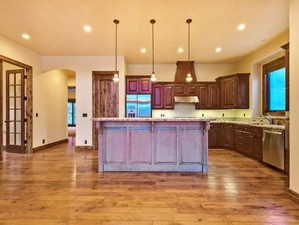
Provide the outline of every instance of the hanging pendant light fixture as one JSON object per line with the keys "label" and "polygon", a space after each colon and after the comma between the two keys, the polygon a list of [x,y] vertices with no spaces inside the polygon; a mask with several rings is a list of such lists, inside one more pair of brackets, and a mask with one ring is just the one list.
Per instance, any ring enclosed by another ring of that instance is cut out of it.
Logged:
{"label": "hanging pendant light fixture", "polygon": [[119,82],[118,66],[118,60],[117,62],[118,58],[117,56],[118,44],[118,28],[119,20],[115,19],[116,20],[113,20],[114,25],[115,23],[115,72],[113,77],[113,81],[115,82]]}
{"label": "hanging pendant light fixture", "polygon": [[[192,23],[192,19],[187,19],[186,22],[188,25],[188,61],[190,61],[190,24]],[[192,82],[193,80],[192,76],[191,71],[186,75],[186,82]]]}
{"label": "hanging pendant light fixture", "polygon": [[154,56],[155,58],[154,46],[155,42],[154,44],[154,25],[156,22],[156,20],[152,19],[151,18],[150,22],[152,25],[152,72],[150,80],[153,82],[154,82],[158,79],[156,79],[155,70],[155,60]]}

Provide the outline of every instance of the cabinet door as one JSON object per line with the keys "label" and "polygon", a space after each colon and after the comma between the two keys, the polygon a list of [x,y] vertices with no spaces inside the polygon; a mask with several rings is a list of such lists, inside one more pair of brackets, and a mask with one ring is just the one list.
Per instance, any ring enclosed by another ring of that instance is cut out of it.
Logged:
{"label": "cabinet door", "polygon": [[208,98],[207,107],[211,109],[218,109],[219,107],[219,101],[220,103],[219,94],[219,86],[216,82],[216,84],[209,84],[208,87]]}
{"label": "cabinet door", "polygon": [[208,144],[209,148],[217,147],[217,128],[215,124],[211,124],[210,127],[210,129],[208,133]]}
{"label": "cabinet door", "polygon": [[151,86],[151,82],[149,78],[143,78],[139,80],[138,84],[138,88],[139,94],[150,94],[152,90],[150,89],[152,89]]}
{"label": "cabinet door", "polygon": [[195,85],[186,85],[185,88],[186,95],[196,96],[197,94],[197,86]]}
{"label": "cabinet door", "polygon": [[177,96],[181,96],[185,95],[185,85],[183,84],[176,84],[174,88],[174,95]]}
{"label": "cabinet door", "polygon": [[163,87],[160,85],[154,85],[152,89],[153,89],[152,94],[152,108],[155,109],[163,109],[163,99],[164,101],[163,92]]}
{"label": "cabinet door", "polygon": [[167,86],[164,86],[163,90],[164,100],[164,107],[162,108],[169,109],[173,109],[174,107],[174,101],[173,86],[169,86],[171,85]]}
{"label": "cabinet door", "polygon": [[232,124],[224,124],[223,127],[223,139],[224,139],[223,141],[224,147],[231,149],[233,149],[234,145],[234,128]]}
{"label": "cabinet door", "polygon": [[227,78],[222,80],[221,85],[222,104],[223,108],[234,108],[236,105],[236,100],[237,82],[236,78],[232,77],[233,78]]}
{"label": "cabinet door", "polygon": [[138,82],[139,84],[138,79],[127,79],[127,94],[138,94],[139,89],[138,87],[139,85],[138,86]]}
{"label": "cabinet door", "polygon": [[200,85],[198,88],[199,104],[197,104],[197,108],[200,109],[207,109],[208,107],[208,86],[206,85]]}

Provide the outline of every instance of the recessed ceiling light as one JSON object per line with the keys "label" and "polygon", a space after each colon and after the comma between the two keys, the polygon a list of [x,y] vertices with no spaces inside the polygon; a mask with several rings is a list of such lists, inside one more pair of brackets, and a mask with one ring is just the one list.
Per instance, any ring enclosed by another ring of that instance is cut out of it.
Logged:
{"label": "recessed ceiling light", "polygon": [[140,51],[141,53],[145,54],[147,52],[146,48],[141,48]]}
{"label": "recessed ceiling light", "polygon": [[25,33],[24,33],[21,35],[23,39],[29,40],[31,37],[29,34]]}
{"label": "recessed ceiling light", "polygon": [[92,27],[89,25],[84,25],[83,28],[84,31],[88,33],[92,31]]}
{"label": "recessed ceiling light", "polygon": [[185,50],[181,47],[180,46],[177,50],[178,53],[183,53],[184,51]]}
{"label": "recessed ceiling light", "polygon": [[222,52],[222,48],[221,47],[217,47],[215,50],[216,53],[218,53]]}
{"label": "recessed ceiling light", "polygon": [[242,31],[246,29],[246,24],[239,24],[237,27],[238,30],[241,31]]}

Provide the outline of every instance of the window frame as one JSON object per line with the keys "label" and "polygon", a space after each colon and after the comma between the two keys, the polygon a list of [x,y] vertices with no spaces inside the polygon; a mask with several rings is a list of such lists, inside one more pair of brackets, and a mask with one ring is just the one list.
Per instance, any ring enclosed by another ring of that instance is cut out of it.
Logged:
{"label": "window frame", "polygon": [[68,127],[76,127],[75,118],[74,107],[76,102],[75,99],[68,99],[68,103],[72,103],[72,122],[74,123],[70,124],[68,122]]}
{"label": "window frame", "polygon": [[[288,89],[288,74],[286,62],[286,57],[284,56],[263,65],[263,114],[265,115],[267,114],[273,116],[284,116],[286,111],[288,111],[288,93],[287,95]],[[285,68],[286,70],[285,74],[286,84],[286,110],[269,110],[269,86],[267,76],[270,73],[281,68]]]}

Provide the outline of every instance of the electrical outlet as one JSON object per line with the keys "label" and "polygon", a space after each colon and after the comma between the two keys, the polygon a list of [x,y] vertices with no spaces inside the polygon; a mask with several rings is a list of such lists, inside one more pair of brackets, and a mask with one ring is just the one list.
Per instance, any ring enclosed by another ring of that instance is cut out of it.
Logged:
{"label": "electrical outlet", "polygon": [[45,139],[42,139],[42,144],[45,144]]}
{"label": "electrical outlet", "polygon": [[222,113],[222,117],[226,116],[224,115],[226,114]]}
{"label": "electrical outlet", "polygon": [[39,116],[37,112],[35,115],[37,118]]}
{"label": "electrical outlet", "polygon": [[243,116],[246,117],[246,114],[244,112]]}
{"label": "electrical outlet", "polygon": [[87,144],[87,140],[86,141],[85,139],[84,144]]}
{"label": "electrical outlet", "polygon": [[204,114],[202,114],[202,117],[204,117]]}

